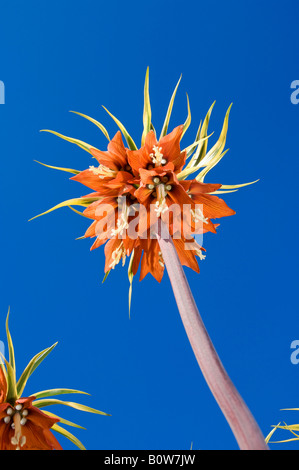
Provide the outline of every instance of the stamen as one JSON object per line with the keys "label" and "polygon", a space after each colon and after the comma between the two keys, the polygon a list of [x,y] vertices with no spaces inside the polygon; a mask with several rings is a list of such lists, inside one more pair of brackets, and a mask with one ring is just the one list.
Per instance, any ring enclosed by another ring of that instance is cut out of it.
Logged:
{"label": "stamen", "polygon": [[[21,430],[22,421],[25,419],[25,423],[27,420],[24,417],[22,420],[19,413],[15,413],[13,417],[15,433],[13,437],[11,439],[11,444],[15,446],[16,446],[16,450],[20,450],[20,446],[22,447],[25,445],[26,441],[26,437],[22,435],[22,428]],[[21,407],[23,406],[18,404],[15,408],[17,409],[17,407],[20,409],[19,407],[23,408]],[[25,424],[24,422],[23,425]]]}
{"label": "stamen", "polygon": [[17,404],[15,407],[16,410],[19,411],[22,409],[22,405],[21,404]]}
{"label": "stamen", "polygon": [[6,413],[7,415],[11,416],[13,413],[13,409],[11,408],[7,408]]}
{"label": "stamen", "polygon": [[20,422],[21,426],[24,426],[26,424],[27,420],[26,418],[22,418]]}
{"label": "stamen", "polygon": [[169,179],[168,178],[167,176],[163,176],[162,179],[162,181],[163,183],[167,183]]}
{"label": "stamen", "polygon": [[149,190],[152,190],[156,187],[152,184],[148,184],[147,187]]}
{"label": "stamen", "polygon": [[196,223],[200,221],[208,225],[209,219],[204,217],[203,212],[198,208],[194,209],[196,210],[191,209],[191,214],[194,221]]}
{"label": "stamen", "polygon": [[167,206],[165,198],[166,196],[165,187],[163,184],[159,184],[156,188],[157,192],[157,197],[158,199],[155,204],[155,212],[157,213],[157,217],[160,217],[161,215],[162,214],[168,210],[168,206]]}
{"label": "stamen", "polygon": [[163,147],[153,146],[153,153],[150,154],[150,156],[152,160],[156,167],[159,166],[161,166],[162,162],[162,160],[164,160],[166,159],[163,159],[163,155],[161,152]]}
{"label": "stamen", "polygon": [[159,257],[159,261],[158,261],[160,265],[164,268],[165,263],[164,262],[163,256],[161,251],[158,253]]}
{"label": "stamen", "polygon": [[6,416],[4,419],[5,424],[9,424],[11,420],[11,417],[10,416]]}
{"label": "stamen", "polygon": [[154,183],[156,184],[160,183],[160,178],[159,177],[155,177],[153,180]]}
{"label": "stamen", "polygon": [[114,269],[115,267],[120,261],[122,259],[123,264],[126,258],[126,253],[122,242],[117,249],[112,253],[112,260],[113,260],[109,267],[109,268]]}
{"label": "stamen", "polygon": [[112,170],[105,166],[101,164],[100,163],[99,167],[90,166],[89,169],[93,174],[98,176],[100,179],[104,179],[106,177],[116,177],[117,173],[116,171]]}
{"label": "stamen", "polygon": [[23,409],[22,416],[24,417],[28,416],[29,413],[27,409],[25,409],[24,411]]}
{"label": "stamen", "polygon": [[196,250],[195,250],[197,257],[198,255],[200,259],[203,260],[206,258],[206,254],[205,256],[202,252],[202,250],[198,249]]}
{"label": "stamen", "polygon": [[172,185],[166,185],[165,189],[168,191],[171,191],[172,187]]}
{"label": "stamen", "polygon": [[162,202],[158,201],[156,201],[155,206],[155,212],[157,213],[157,217],[159,217],[168,210],[168,207],[166,203],[165,199],[163,199]]}
{"label": "stamen", "polygon": [[125,207],[121,213],[120,214],[117,221],[117,229],[112,229],[111,234],[112,237],[114,237],[117,235],[118,235],[122,236],[125,230],[127,230],[129,226],[128,221],[128,208],[126,205]]}
{"label": "stamen", "polygon": [[161,163],[161,165],[165,165],[167,162],[168,161],[164,158],[162,158]]}

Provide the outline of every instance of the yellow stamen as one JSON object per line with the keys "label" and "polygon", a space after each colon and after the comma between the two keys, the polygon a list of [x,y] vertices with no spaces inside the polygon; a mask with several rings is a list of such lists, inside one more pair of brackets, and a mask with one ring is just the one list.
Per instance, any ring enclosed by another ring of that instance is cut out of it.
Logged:
{"label": "yellow stamen", "polygon": [[99,167],[90,166],[89,169],[93,174],[98,176],[100,179],[104,179],[106,177],[116,177],[117,173],[116,171],[112,170],[105,166],[101,164],[100,163]]}
{"label": "yellow stamen", "polygon": [[113,260],[109,267],[110,269],[114,269],[117,264],[122,260],[122,265],[124,265],[126,260],[126,252],[122,242],[113,252],[112,255],[112,260]]}
{"label": "yellow stamen", "polygon": [[167,194],[166,193],[164,184],[160,184],[156,186],[157,196],[157,200],[155,204],[155,212],[157,213],[157,217],[160,217],[161,215],[162,214],[168,210],[168,207],[165,199]]}
{"label": "yellow stamen", "polygon": [[166,159],[163,159],[163,155],[161,152],[163,147],[153,146],[153,153],[150,154],[152,161],[156,166],[161,166],[162,162],[162,160],[164,160]]}
{"label": "yellow stamen", "polygon": [[24,446],[26,442],[26,437],[22,435],[21,418],[20,413],[16,412],[13,417],[14,427],[15,431],[14,435],[11,439],[11,444],[15,446],[16,446],[16,450],[20,450],[21,449],[19,448]]}

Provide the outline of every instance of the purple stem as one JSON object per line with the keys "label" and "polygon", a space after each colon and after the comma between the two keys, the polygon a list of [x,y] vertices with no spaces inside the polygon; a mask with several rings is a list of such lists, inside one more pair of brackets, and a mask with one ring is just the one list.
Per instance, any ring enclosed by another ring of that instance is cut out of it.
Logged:
{"label": "purple stem", "polygon": [[211,391],[228,422],[241,450],[268,450],[263,436],[254,418],[226,372],[207,332],[198,310],[174,245],[167,228],[165,224],[159,220],[157,234],[158,240],[173,290],[176,301],[185,330],[200,368]]}

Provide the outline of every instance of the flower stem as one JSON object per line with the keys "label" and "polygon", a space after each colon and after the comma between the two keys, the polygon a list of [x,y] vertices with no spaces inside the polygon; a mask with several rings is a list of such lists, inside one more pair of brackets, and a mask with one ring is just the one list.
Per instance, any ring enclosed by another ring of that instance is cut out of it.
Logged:
{"label": "flower stem", "polygon": [[232,382],[224,368],[218,355],[206,330],[198,310],[184,272],[172,240],[165,224],[159,219],[158,224],[157,237],[168,273],[183,324],[199,366],[212,393],[224,415],[238,443],[241,450],[268,450],[263,436],[253,416]]}

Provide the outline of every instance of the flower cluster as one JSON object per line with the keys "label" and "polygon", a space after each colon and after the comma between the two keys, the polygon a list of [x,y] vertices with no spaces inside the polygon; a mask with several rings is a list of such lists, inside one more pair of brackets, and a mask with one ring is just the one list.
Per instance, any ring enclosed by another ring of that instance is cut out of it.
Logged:
{"label": "flower cluster", "polygon": [[85,429],[80,426],[42,409],[51,405],[64,405],[82,411],[105,415],[105,413],[81,404],[50,398],[54,396],[65,394],[87,394],[78,390],[61,388],[37,392],[27,397],[22,396],[25,387],[29,378],[34,371],[55,347],[57,343],[42,351],[32,358],[17,382],[14,349],[8,325],[9,313],[6,322],[6,328],[9,356],[8,362],[1,354],[0,363],[0,450],[63,450],[52,431],[55,431],[68,439],[83,451],[86,447],[72,434],[57,423]]}
{"label": "flower cluster", "polygon": [[[85,208],[83,215],[92,221],[83,238],[94,238],[93,249],[105,244],[105,276],[121,261],[125,262],[126,258],[130,256],[129,269],[130,283],[140,267],[140,280],[150,273],[160,282],[163,276],[164,268],[163,258],[156,238],[157,220],[160,219],[167,224],[168,232],[172,238],[182,264],[198,272],[199,268],[197,258],[203,259],[204,248],[197,242],[196,235],[208,232],[216,233],[215,220],[235,213],[217,194],[230,192],[248,184],[238,185],[206,184],[204,180],[207,174],[221,159],[224,155],[230,107],[227,111],[219,138],[210,150],[207,149],[209,137],[207,131],[213,104],[199,128],[194,143],[181,150],[181,140],[189,126],[191,121],[190,105],[188,99],[188,115],[184,124],[178,126],[168,133],[168,127],[178,83],[171,98],[161,133],[158,138],[151,119],[151,109],[149,95],[149,74],[147,69],[144,90],[144,108],[143,119],[144,129],[139,149],[122,123],[106,109],[120,129],[111,140],[107,131],[102,124],[87,116],[77,113],[97,125],[109,141],[107,151],[100,150],[80,140],[75,139],[50,131],[61,138],[77,145],[92,155],[97,163],[82,171],[44,165],[49,167],[73,173],[72,179],[90,188],[93,192],[83,197],[67,200],[51,209],[44,214],[60,207],[79,205]],[[124,146],[122,134],[127,142]]]}

